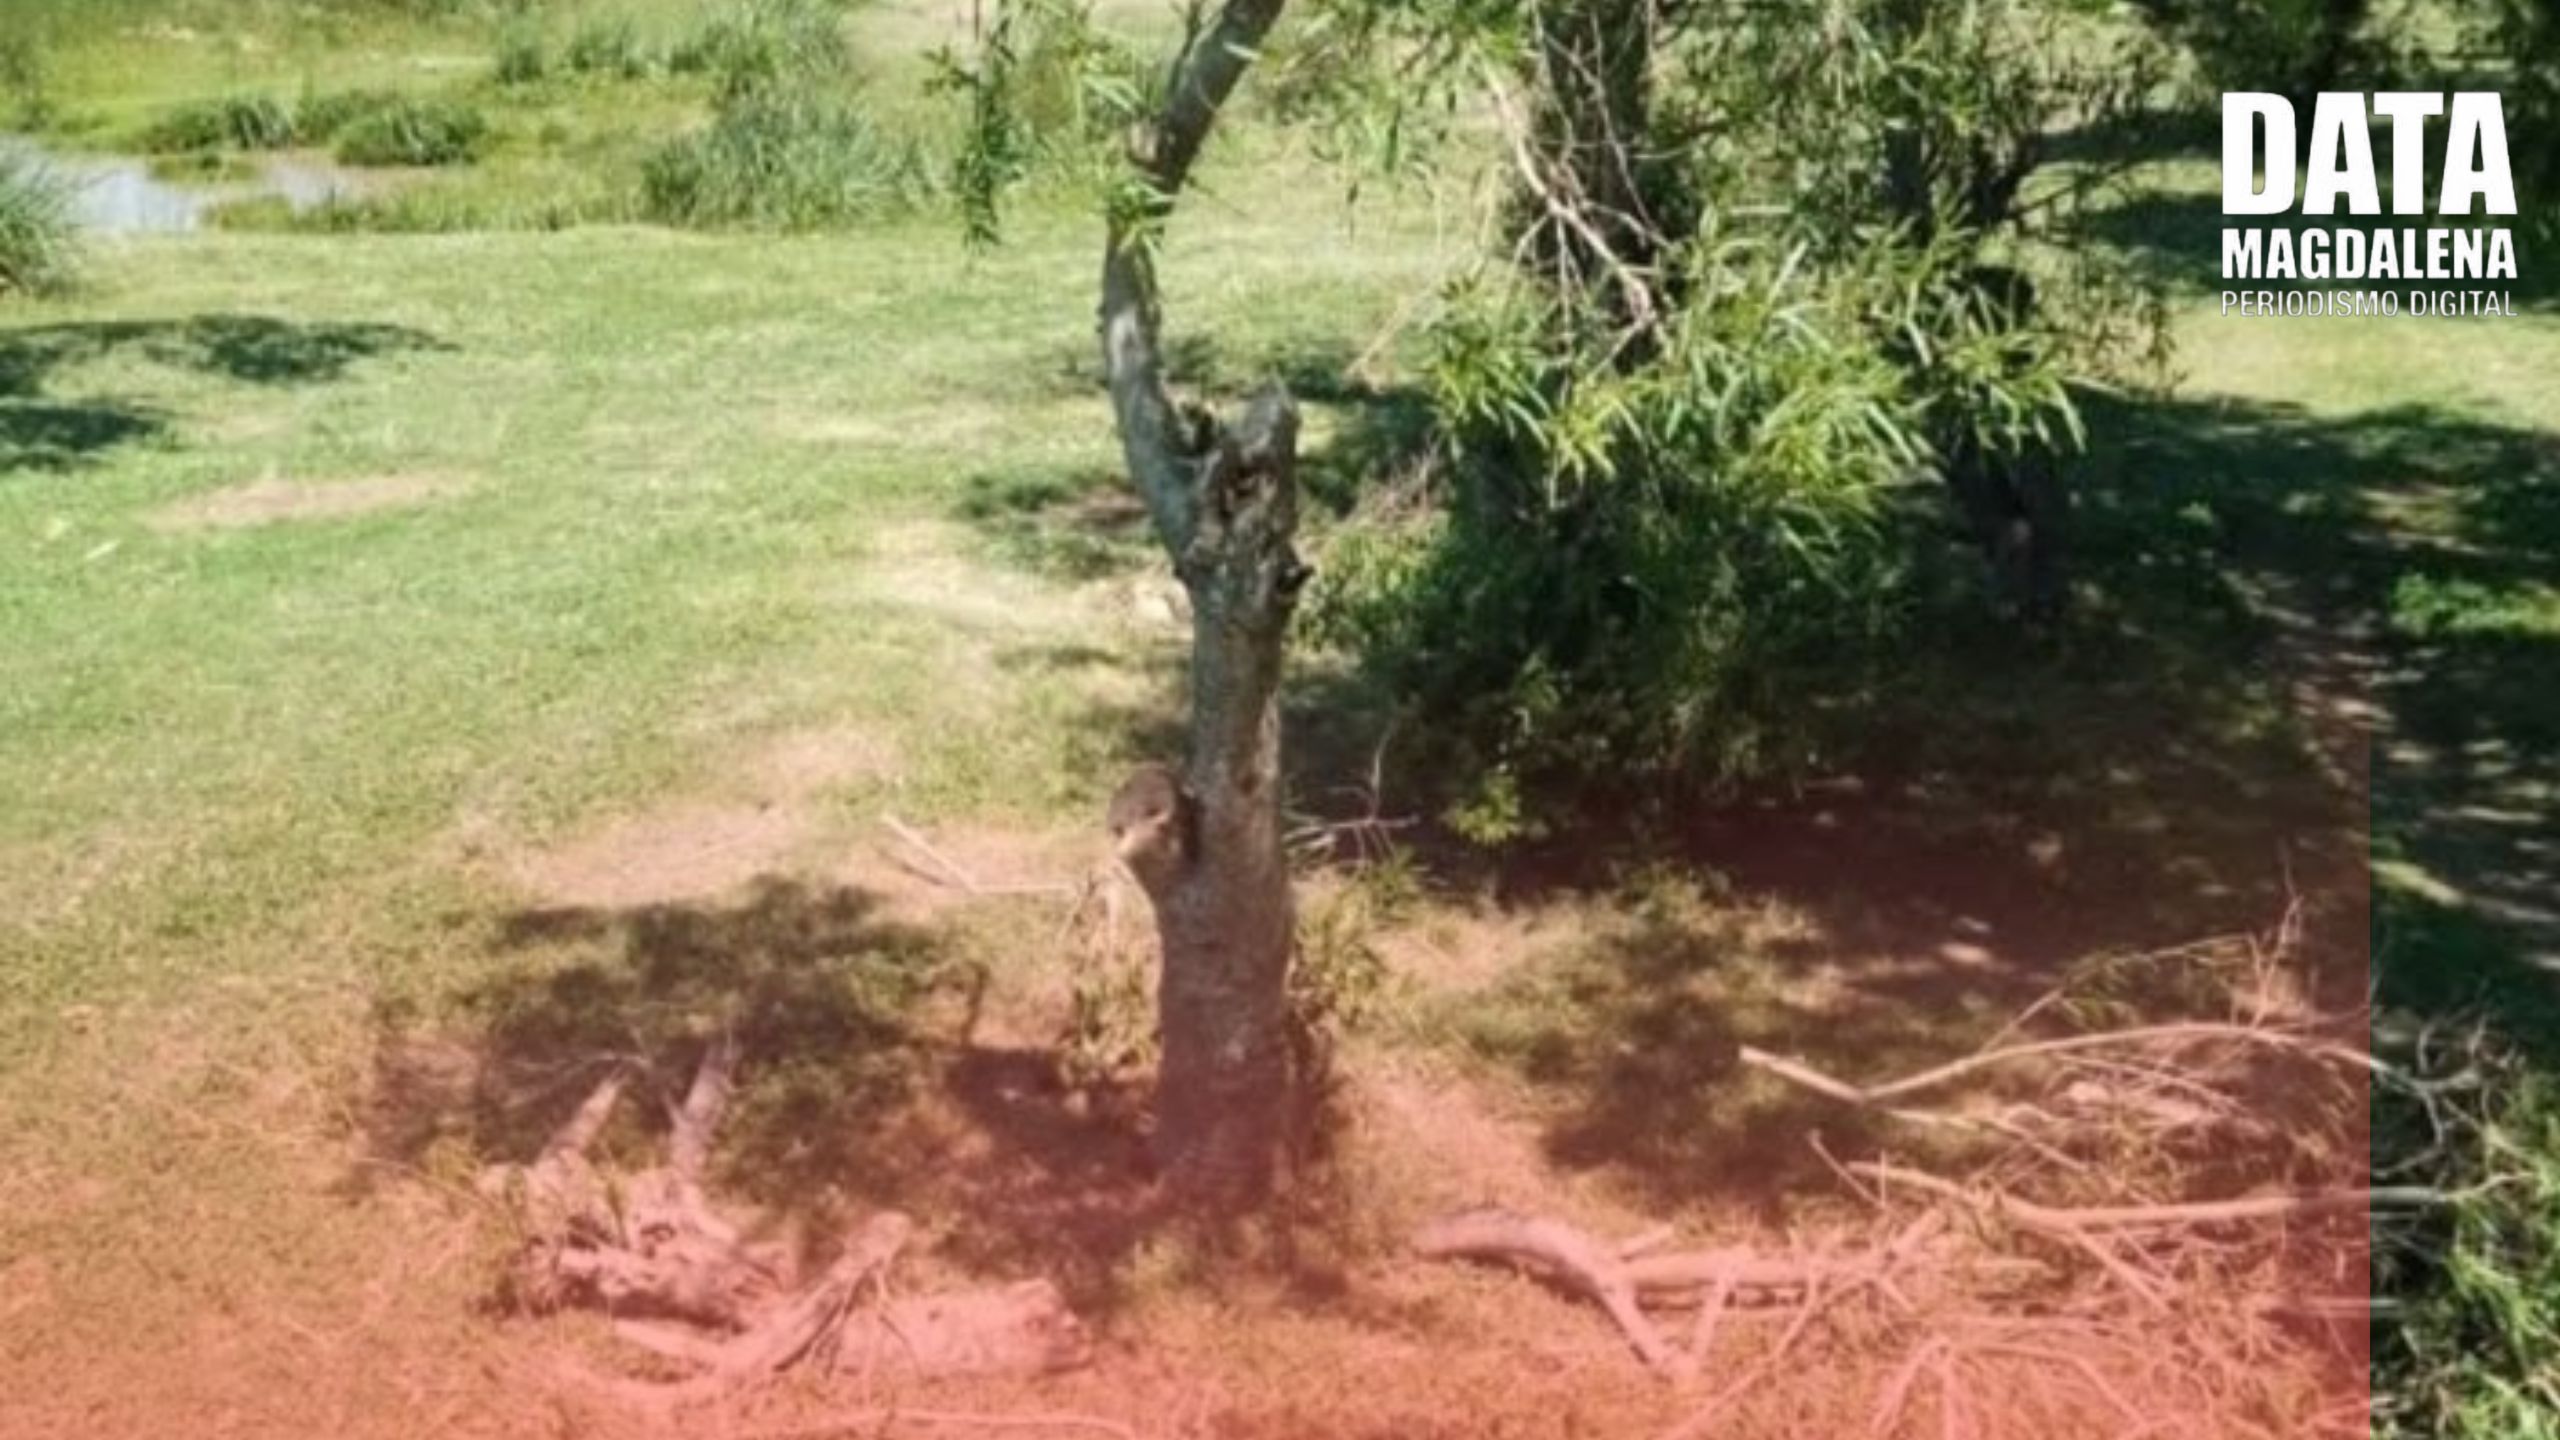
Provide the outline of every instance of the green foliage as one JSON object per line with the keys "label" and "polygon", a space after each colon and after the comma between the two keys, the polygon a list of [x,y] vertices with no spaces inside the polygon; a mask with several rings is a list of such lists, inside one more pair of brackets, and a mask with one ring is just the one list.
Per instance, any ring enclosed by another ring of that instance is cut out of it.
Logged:
{"label": "green foliage", "polygon": [[465,164],[476,157],[488,134],[488,123],[479,110],[462,101],[405,99],[390,100],[352,120],[336,138],[335,156],[348,164],[375,166],[439,166]]}
{"label": "green foliage", "polygon": [[253,179],[259,172],[254,164],[237,155],[220,151],[201,151],[187,153],[155,156],[149,162],[148,171],[155,178],[183,183],[223,183]]}
{"label": "green foliage", "polygon": [[77,241],[68,210],[68,193],[61,182],[35,162],[0,149],[0,296],[53,293],[67,286],[73,277],[78,255]]}
{"label": "green foliage", "polygon": [[2137,0],[2137,8],[2164,34],[2184,46],[2195,62],[2199,90],[2208,93],[2227,90],[2272,91],[2306,104],[2321,90],[2344,88],[2377,58],[2383,41],[2374,32],[2376,6],[2369,0]]}
{"label": "green foliage", "polygon": [[714,80],[715,96],[724,100],[790,83],[819,83],[848,69],[853,58],[843,30],[840,5],[833,0],[751,0],[717,16],[669,55],[668,66],[675,73],[708,75]]}
{"label": "green foliage", "polygon": [[1355,872],[1350,882],[1311,901],[1298,916],[1296,951],[1288,978],[1292,1025],[1301,1037],[1314,1037],[1327,1044],[1341,1034],[1367,1029],[1383,1018],[1398,1000],[1397,976],[1376,944],[1376,937],[1411,908],[1420,893],[1409,855],[1393,851],[1388,857]]}
{"label": "green foliage", "polygon": [[285,148],[301,138],[293,107],[271,95],[252,93],[181,106],[164,114],[144,129],[136,141],[143,150],[154,153],[186,152],[220,149],[259,150]]}
{"label": "green foliage", "polygon": [[384,112],[397,110],[408,103],[395,93],[381,90],[348,90],[307,95],[296,108],[295,115],[298,138],[305,143],[317,144],[335,139],[356,125]]}
{"label": "green foliage", "polygon": [[1434,337],[1429,390],[1453,459],[1441,493],[1404,523],[1353,527],[1327,556],[1309,617],[1319,636],[1348,643],[1431,720],[1445,766],[1463,781],[1448,818],[1481,842],[1538,835],[1558,800],[1605,778],[1631,788],[1674,776],[1711,782],[1795,767],[1811,759],[1805,711],[1829,686],[1807,686],[1818,670],[1843,670],[1886,631],[1896,558],[1881,523],[1889,495],[1921,453],[1901,375],[1868,323],[1899,274],[1822,275],[1767,241],[1733,238],[1702,245],[1690,261],[1690,298],[1640,363],[1600,363],[1606,341],[1532,291],[1484,283],[1457,295]]}
{"label": "green foliage", "polygon": [[215,207],[207,216],[214,228],[238,231],[342,235],[365,234],[438,234],[511,230],[554,231],[585,224],[626,222],[636,218],[627,198],[611,195],[477,195],[434,185],[400,186],[378,194],[334,197],[299,209],[283,196],[256,196]]}
{"label": "green foliage", "polygon": [[[947,48],[934,55],[934,88],[966,102],[962,144],[953,165],[952,184],[970,242],[988,244],[998,236],[1004,195],[1046,165],[1080,171],[1104,192],[1106,206],[1116,210],[1133,204],[1127,187],[1136,182],[1107,143],[1139,117],[1151,92],[1144,66],[1136,53],[1098,30],[1086,0],[1016,0],[1002,5],[977,51],[969,57]],[[1160,197],[1140,195],[1134,203],[1152,213],[1161,208]]]}
{"label": "green foliage", "polygon": [[2373,1432],[2378,1440],[2543,1440],[2560,1434],[2560,1393],[2550,1381],[2549,1357],[2560,1348],[2560,1145],[2560,1097],[2548,1075],[2512,1046],[2477,1028],[2451,1039],[2440,1030],[2425,1036],[2418,1059],[2435,1089],[2424,1097],[2393,1086],[2375,1090],[2375,1156],[2416,1158],[2418,1168],[2389,1176],[2396,1183],[2429,1183],[2458,1197],[2417,1232],[2387,1237],[2375,1257],[2373,1288],[2406,1307],[2393,1324],[2375,1328]]}
{"label": "green foliage", "polygon": [[49,71],[42,46],[32,33],[12,33],[0,36],[0,100],[6,101],[9,126],[30,130],[42,128],[53,119],[55,111],[49,87]]}
{"label": "green foliage", "polygon": [[675,68],[713,77],[716,112],[711,126],[667,143],[643,163],[642,210],[655,221],[685,226],[799,230],[846,224],[904,208],[932,190],[930,168],[914,142],[885,133],[843,85],[850,58],[838,7],[827,0],[752,0],[712,23],[676,53]]}
{"label": "green foliage", "polygon": [[502,87],[518,87],[536,84],[546,78],[550,70],[550,58],[545,39],[539,25],[519,20],[504,26],[498,36],[493,66],[493,79]]}
{"label": "green foliage", "polygon": [[2508,110],[2509,154],[2514,165],[2525,253],[2519,277],[2541,291],[2560,286],[2560,0],[2476,0],[2474,23],[2480,39],[2507,64],[2499,84]]}
{"label": "green foliage", "polygon": [[2425,641],[2467,636],[2492,637],[2502,636],[2527,637],[2560,635],[2560,591],[2532,580],[2497,586],[2471,579],[2412,573],[2395,582],[2389,603],[2392,629]]}
{"label": "green foliage", "polygon": [[1084,959],[1071,976],[1069,1018],[1059,1040],[1057,1055],[1062,1081],[1073,1089],[1091,1089],[1129,1080],[1152,1069],[1159,1055],[1153,946],[1118,946]]}
{"label": "green foliage", "polygon": [[567,72],[578,75],[625,79],[645,79],[656,70],[659,61],[628,16],[596,16],[582,22],[562,51],[561,62]]}
{"label": "green foliage", "polygon": [[[1916,551],[1903,495],[1964,458],[2066,454],[2080,438],[2069,386],[2076,364],[2121,342],[2117,296],[2050,272],[2038,281],[1997,262],[2045,129],[2063,112],[2114,103],[2100,81],[2037,59],[2050,33],[2022,5],[1709,8],[1686,30],[1610,0],[1584,0],[1563,19],[1476,34],[1448,73],[1510,66],[1527,97],[1507,102],[1522,169],[1542,172],[1513,208],[1512,257],[1453,294],[1430,338],[1427,377],[1445,473],[1337,542],[1310,614],[1318,637],[1347,645],[1423,715],[1454,785],[1445,819],[1480,842],[1535,837],[1575,806],[1779,775],[1838,759],[1851,737],[1825,719],[1883,684],[1915,618]],[[1547,61],[1598,34],[1617,44],[1631,31],[1660,58],[1593,94],[1589,68]],[[1841,43],[1807,47],[1801,36],[1828,23]]]}
{"label": "green foliage", "polygon": [[884,134],[854,101],[806,88],[748,92],[724,102],[711,127],[672,142],[644,162],[643,210],[654,221],[682,226],[798,230],[851,223],[904,208],[930,189],[930,176],[916,147]]}

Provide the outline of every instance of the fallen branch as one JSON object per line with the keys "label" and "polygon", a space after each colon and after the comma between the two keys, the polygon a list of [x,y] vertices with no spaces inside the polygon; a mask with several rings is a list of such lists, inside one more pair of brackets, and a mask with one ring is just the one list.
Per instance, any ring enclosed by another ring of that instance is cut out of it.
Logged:
{"label": "fallen branch", "polygon": [[1413,1241],[1417,1254],[1434,1259],[1466,1258],[1504,1263],[1535,1273],[1598,1303],[1613,1320],[1645,1363],[1659,1373],[1670,1374],[1675,1354],[1637,1302],[1637,1288],[1610,1247],[1564,1222],[1494,1210],[1480,1210],[1446,1218],[1426,1227]]}
{"label": "fallen branch", "polygon": [[2296,1218],[2358,1210],[2426,1208],[2447,1203],[2451,1196],[2426,1186],[2282,1192],[2218,1201],[2099,1207],[2050,1207],[1993,1191],[1986,1197],[1941,1177],[1877,1162],[1851,1162],[1850,1171],[1887,1184],[1904,1184],[1973,1205],[1987,1204],[2033,1228],[2090,1231],[2213,1225],[2257,1220]]}
{"label": "fallen branch", "polygon": [[1078,886],[1065,883],[1037,883],[994,885],[982,883],[968,871],[935,848],[919,833],[894,815],[883,814],[882,822],[896,837],[930,862],[938,874],[927,876],[977,898],[1020,896],[1072,896],[1078,893]]}
{"label": "fallen branch", "polygon": [[2267,1026],[2224,1022],[2185,1022],[2075,1035],[1986,1049],[1930,1069],[1879,1084],[1860,1086],[1835,1078],[1801,1063],[1749,1046],[1740,1047],[1739,1060],[1850,1104],[1875,1106],[1940,1087],[1978,1071],[2023,1060],[2089,1050],[2216,1040],[2299,1051],[2379,1074],[2382,1062],[2354,1049]]}

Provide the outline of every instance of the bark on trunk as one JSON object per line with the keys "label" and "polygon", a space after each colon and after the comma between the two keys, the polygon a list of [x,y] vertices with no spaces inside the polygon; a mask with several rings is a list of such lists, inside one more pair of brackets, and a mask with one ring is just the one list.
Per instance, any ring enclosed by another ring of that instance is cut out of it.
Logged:
{"label": "bark on trunk", "polygon": [[1132,161],[1150,199],[1113,213],[1102,278],[1101,345],[1125,460],[1193,603],[1189,752],[1177,779],[1142,773],[1113,805],[1112,825],[1157,914],[1163,961],[1156,1151],[1168,1188],[1189,1202],[1220,1210],[1246,1207],[1270,1191],[1293,1092],[1285,993],[1295,925],[1281,836],[1279,687],[1288,622],[1306,573],[1295,551],[1297,413],[1285,390],[1266,389],[1230,424],[1178,410],[1164,382],[1154,244],[1218,115],[1282,9],[1282,0],[1229,0],[1180,61],[1155,120],[1132,137]]}

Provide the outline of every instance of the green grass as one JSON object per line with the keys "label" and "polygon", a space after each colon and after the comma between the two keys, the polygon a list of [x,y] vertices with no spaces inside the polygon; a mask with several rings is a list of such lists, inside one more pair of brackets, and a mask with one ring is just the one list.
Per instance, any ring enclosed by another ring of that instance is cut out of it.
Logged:
{"label": "green grass", "polygon": [[[104,248],[82,293],[0,309],[0,1194],[0,1257],[91,1256],[53,1281],[95,1327],[60,1332],[127,1373],[46,1378],[68,1397],[122,1397],[147,1359],[188,1354],[213,1307],[354,1335],[375,1312],[364,1288],[415,1234],[393,1207],[346,1205],[310,1155],[361,1129],[381,1010],[491,996],[529,1008],[582,962],[642,965],[686,928],[499,946],[538,906],[507,870],[627,816],[726,795],[775,737],[850,730],[891,760],[819,788],[791,866],[827,876],[876,835],[879,815],[1032,834],[1083,830],[1130,757],[1163,752],[1183,632],[1131,600],[1161,561],[1125,504],[1091,351],[1096,218],[1037,196],[1002,250],[968,256],[947,213],[874,212],[828,236],[678,233],[628,224],[649,154],[712,115],[711,74],[564,76],[557,57],[586,18],[628,14],[651,53],[673,57],[705,13],[691,4],[550,7],[546,74],[501,87],[487,17],[236,0],[36,6],[59,133],[110,141],[181,107],[241,94],[297,95],[300,114],[349,94],[482,105],[493,127],[475,164],[304,218],[244,207],[222,232]],[[2271,599],[2374,646],[2394,729],[2374,762],[2386,1000],[2430,1017],[2496,1013],[2546,1074],[2559,1051],[2535,920],[2560,733],[2549,677],[2560,632],[2560,317],[2327,324],[2216,319],[2184,296],[2179,393],[2103,405],[2083,482],[2088,610],[2051,657],[1966,635],[1914,665],[1970,729],[1916,732],[1907,756],[1934,798],[1916,815],[1799,805],[1741,845],[1734,884],[1801,902],[1770,924],[1593,855],[1578,904],[1603,913],[1472,988],[1442,985],[1377,1043],[1444,1051],[1531,1092],[1557,1163],[1630,1171],[1664,1201],[1822,1176],[1749,1172],[1734,1152],[1796,1139],[1807,1117],[1773,1089],[1724,1086],[1735,1039],[1882,1065],[1980,1037],[2021,997],[1942,978],[1915,1030],[1906,927],[2013,905],[2037,962],[2273,918],[2292,840],[2353,838],[2353,795],[2317,780],[2289,705]],[[1340,184],[1242,135],[1173,227],[1165,261],[1181,377],[1227,395],[1278,369],[1310,391],[1310,476],[1353,484],[1379,399],[1340,376],[1475,240],[1474,216],[1408,194],[1344,217],[1319,203]],[[187,505],[261,485],[385,483],[419,497],[379,511],[224,528],[186,524]],[[865,97],[891,127],[923,114],[900,69],[948,17],[883,6],[854,27]],[[472,1389],[462,1266],[433,1261],[390,1305]],[[1294,735],[1330,785],[1366,774],[1375,727],[1342,741],[1324,666],[1306,666]],[[979,952],[1018,993],[1062,986],[1047,915]],[[350,1434],[409,1380],[327,1399]],[[2531,1248],[2505,1210],[2468,1256]],[[2523,1088],[2511,1130],[2544,1134],[2548,1090]],[[2485,1305],[2529,1311],[2534,1298],[2475,1274]],[[2193,220],[2196,169],[2160,216]],[[2027,857],[2066,834],[2058,879]]]}
{"label": "green grass", "polygon": [[[849,240],[699,242],[643,231],[408,240],[207,239],[124,251],[96,303],[17,312],[0,340],[14,384],[0,432],[18,443],[0,499],[0,537],[27,557],[0,581],[0,611],[17,640],[0,660],[1,851],[13,913],[47,915],[1,981],[16,1019],[135,980],[295,963],[303,940],[363,912],[361,949],[394,956],[433,946],[419,908],[452,885],[433,859],[435,836],[475,813],[536,838],[714,762],[751,732],[838,712],[878,729],[914,760],[908,802],[921,812],[994,806],[1050,815],[1088,795],[1111,745],[1090,735],[1075,671],[998,664],[1003,652],[1065,643],[1096,618],[1070,587],[977,568],[975,531],[956,515],[970,474],[1007,467],[1095,467],[1110,455],[1099,398],[1080,377],[1089,326],[1090,229],[1076,218],[1032,225],[1017,248],[978,262],[959,257],[942,220],[926,219]],[[1310,327],[1356,337],[1427,272],[1427,248],[1384,263],[1326,243],[1320,217],[1299,234],[1205,216],[1203,245],[1183,272],[1201,320],[1247,351]],[[160,506],[272,474],[318,481],[389,474],[456,476],[465,493],[420,510],[213,534],[152,529]],[[251,316],[274,334],[228,346],[186,338],[197,316]],[[1297,297],[1285,320],[1252,303],[1255,277]],[[991,695],[952,686],[953,665],[999,688]]]}
{"label": "green grass", "polygon": [[68,196],[61,180],[43,168],[9,156],[0,156],[0,295],[43,294],[59,290],[69,282],[78,262],[79,242],[69,219]]}
{"label": "green grass", "polygon": [[364,4],[323,9],[247,0],[86,7],[36,3],[6,56],[8,73],[36,77],[34,129],[61,150],[200,152],[332,144],[353,164],[450,167],[428,181],[404,181],[401,193],[298,218],[278,206],[253,202],[228,222],[248,228],[436,230],[555,227],[627,219],[641,212],[644,164],[710,121],[717,94],[804,61],[822,74],[803,110],[850,111],[855,90],[867,91],[857,125],[884,131],[893,150],[943,122],[947,106],[916,93],[927,44],[947,34],[949,20],[890,7],[838,7],[829,0],[582,0],[509,17],[474,5]]}
{"label": "green grass", "polygon": [[473,106],[448,100],[425,101],[396,99],[377,104],[346,120],[336,134],[336,158],[350,165],[381,167],[402,166],[425,167],[467,164],[482,150],[489,129],[485,117]]}

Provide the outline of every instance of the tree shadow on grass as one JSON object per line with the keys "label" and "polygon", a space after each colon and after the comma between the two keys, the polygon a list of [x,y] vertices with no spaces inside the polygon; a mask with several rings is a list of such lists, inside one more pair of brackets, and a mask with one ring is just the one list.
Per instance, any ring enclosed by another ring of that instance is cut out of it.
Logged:
{"label": "tree shadow on grass", "polygon": [[211,314],[175,320],[66,323],[0,330],[0,478],[16,472],[66,472],[124,446],[163,438],[170,427],[167,415],[156,407],[119,397],[50,398],[47,389],[64,370],[122,355],[248,384],[278,386],[338,380],[359,360],[404,351],[446,348],[425,332],[386,324],[297,322],[262,316]]}
{"label": "tree shadow on grass", "polygon": [[1027,571],[1069,581],[1089,581],[1142,570],[1161,556],[1143,505],[1131,484],[1114,470],[1092,467],[1036,465],[977,472],[966,478],[956,513],[989,537],[1007,561]]}
{"label": "tree shadow on grass", "polygon": [[985,1277],[1049,1276],[1088,1312],[1116,1296],[1121,1262],[1147,1231],[1149,1190],[1142,1139],[1126,1118],[1082,1112],[1062,1089],[1046,1052],[981,1042],[974,1033],[986,974],[939,933],[884,916],[877,897],[858,889],[769,877],[737,903],[527,909],[497,917],[488,932],[491,973],[433,1005],[384,1012],[365,1129],[372,1160],[406,1172],[527,1161],[615,1065],[638,1078],[597,1154],[611,1165],[634,1169],[658,1162],[668,1120],[711,1036],[726,1031],[740,1044],[737,1090],[714,1147],[712,1187],[755,1233],[819,1263],[858,1218],[880,1207],[901,1209],[940,1229],[933,1258]]}

